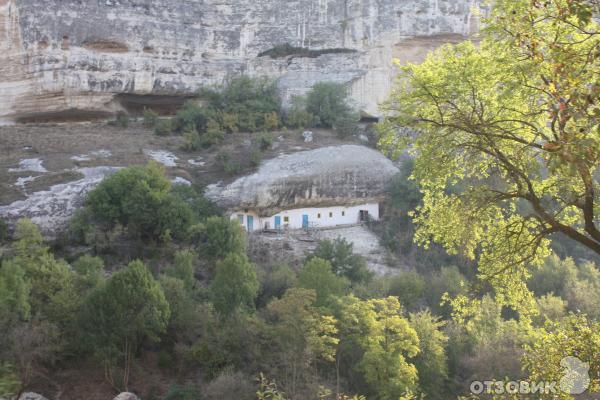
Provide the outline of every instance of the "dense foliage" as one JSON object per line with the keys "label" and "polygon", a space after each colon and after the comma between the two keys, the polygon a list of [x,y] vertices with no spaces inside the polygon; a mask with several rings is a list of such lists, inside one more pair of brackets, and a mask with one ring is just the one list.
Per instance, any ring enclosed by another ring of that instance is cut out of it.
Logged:
{"label": "dense foliage", "polygon": [[[493,285],[502,300],[523,311],[534,304],[523,285],[529,273],[523,266],[540,264],[549,253],[550,234],[560,233],[600,255],[600,234],[598,222],[600,188],[597,177],[600,153],[599,62],[598,46],[600,42],[597,19],[592,18],[599,13],[598,2],[582,0],[557,0],[542,2],[523,0],[496,1],[479,45],[467,42],[454,46],[445,46],[431,54],[423,64],[403,67],[403,75],[388,106],[391,115],[382,126],[382,146],[393,153],[409,141],[416,157],[414,177],[418,181],[424,196],[423,204],[416,213],[417,239],[421,244],[440,243],[451,253],[459,253],[477,261],[480,276]],[[419,134],[403,136],[401,127],[411,127]]]}

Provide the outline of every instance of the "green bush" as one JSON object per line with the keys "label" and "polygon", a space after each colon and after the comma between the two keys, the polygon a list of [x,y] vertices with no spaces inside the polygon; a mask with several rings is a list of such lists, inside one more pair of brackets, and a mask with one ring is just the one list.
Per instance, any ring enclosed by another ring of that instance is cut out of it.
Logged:
{"label": "green bush", "polygon": [[136,236],[152,239],[165,239],[169,237],[184,238],[188,228],[194,220],[194,216],[190,206],[171,192],[171,183],[164,173],[164,169],[156,163],[151,163],[145,167],[136,166],[124,169],[107,178],[93,191],[89,195],[86,203],[94,220],[110,227],[119,224],[126,227],[128,231]]}
{"label": "green bush", "polygon": [[173,131],[180,133],[190,130],[195,129],[197,132],[202,133],[206,131],[210,121],[216,118],[214,111],[206,107],[202,107],[193,101],[189,101],[184,104],[182,109],[178,112],[174,119],[173,126]]}
{"label": "green bush", "polygon": [[206,132],[200,137],[200,146],[204,148],[208,148],[221,142],[224,138],[224,130],[218,122],[212,120],[208,122],[208,123]]}
{"label": "green bush", "polygon": [[344,138],[356,135],[358,133],[359,127],[358,123],[359,119],[357,114],[350,113],[350,114],[341,116],[335,120],[333,124],[333,128],[340,138]]}
{"label": "green bush", "polygon": [[272,135],[265,133],[264,133],[259,136],[258,140],[258,144],[259,148],[261,151],[265,151],[271,148],[273,144],[274,139]]}
{"label": "green bush", "polygon": [[233,79],[222,87],[206,88],[201,91],[200,95],[207,103],[205,108],[211,111],[219,121],[222,128],[228,132],[246,131],[253,132],[260,130],[269,130],[276,129],[279,124],[279,116],[281,109],[281,101],[278,95],[275,83],[265,78],[252,78],[244,76]]}
{"label": "green bush", "polygon": [[285,122],[286,126],[295,129],[299,129],[312,128],[318,124],[319,118],[315,115],[307,111],[307,98],[302,96],[293,96],[290,107],[287,111],[285,117]]}
{"label": "green bush", "polygon": [[199,252],[204,258],[214,262],[222,259],[229,253],[245,254],[246,248],[246,241],[245,234],[242,227],[237,220],[233,221],[228,218],[214,216],[208,218],[206,221],[194,227],[192,236],[199,250]]}
{"label": "green bush", "polygon": [[113,124],[122,128],[127,128],[129,125],[130,120],[128,115],[124,113],[119,113],[116,118]]}
{"label": "green bush", "polygon": [[262,159],[262,152],[258,149],[253,149],[250,155],[250,162],[251,166],[255,167],[259,166]]}
{"label": "green bush", "polygon": [[155,127],[159,120],[159,116],[158,115],[154,110],[146,108],[144,108],[143,117],[143,122],[144,126],[151,128]]}
{"label": "green bush", "polygon": [[170,119],[160,119],[156,124],[154,128],[154,133],[158,136],[167,136],[171,134],[173,130],[172,120]]}
{"label": "green bush", "polygon": [[353,283],[366,283],[372,279],[373,273],[368,269],[365,259],[359,255],[353,253],[353,244],[347,241],[343,238],[339,237],[334,240],[324,240],[320,241],[316,249],[307,259],[318,258],[325,260],[331,263],[333,271],[336,275],[347,277]]}
{"label": "green bush", "polygon": [[342,120],[358,119],[353,111],[347,102],[348,96],[347,88],[342,84],[331,82],[321,82],[314,85],[307,97],[306,104],[306,111],[318,117],[319,125],[326,128],[332,128],[336,126],[337,121]]}
{"label": "green bush", "polygon": [[190,151],[194,151],[198,150],[201,146],[201,137],[200,135],[194,126],[188,126],[183,133],[184,143],[182,146],[183,150]]}
{"label": "green bush", "polygon": [[228,174],[234,175],[238,173],[242,170],[242,166],[237,162],[231,158],[231,156],[228,152],[224,151],[220,151],[216,156],[216,160],[221,169]]}

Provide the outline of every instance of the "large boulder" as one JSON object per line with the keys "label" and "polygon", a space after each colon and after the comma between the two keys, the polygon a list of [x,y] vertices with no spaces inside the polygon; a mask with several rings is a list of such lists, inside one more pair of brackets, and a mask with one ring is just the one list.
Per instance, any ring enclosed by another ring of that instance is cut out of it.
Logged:
{"label": "large boulder", "polygon": [[[350,84],[353,99],[364,113],[372,115],[378,113],[378,103],[387,96],[394,71],[392,57],[408,57],[458,37],[464,38],[478,29],[477,14],[472,11],[481,0],[208,0],[200,1],[158,0],[44,0],[42,7],[39,0],[0,0],[0,116],[0,120],[23,121],[54,119],[81,119],[106,116],[125,110],[140,110],[145,106],[163,106],[171,109],[197,93],[199,86],[218,83],[234,74],[267,75],[278,79],[284,99],[306,92],[317,81],[333,81]],[[397,46],[408,40],[409,45],[401,48],[401,54],[395,54]],[[409,41],[416,37],[424,40]]]}
{"label": "large boulder", "polygon": [[341,145],[294,153],[269,160],[261,164],[256,173],[240,178],[228,185],[220,184],[210,185],[206,191],[206,195],[222,207],[229,209],[252,209],[265,216],[272,215],[284,209],[311,207],[323,207],[335,205],[355,205],[382,201],[392,177],[399,172],[395,164],[376,150],[364,146],[354,145]]}

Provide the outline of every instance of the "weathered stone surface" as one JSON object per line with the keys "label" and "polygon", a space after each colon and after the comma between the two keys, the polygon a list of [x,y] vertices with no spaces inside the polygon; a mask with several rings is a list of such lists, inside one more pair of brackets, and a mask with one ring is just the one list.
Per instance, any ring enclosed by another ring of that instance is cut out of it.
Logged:
{"label": "weathered stone surface", "polygon": [[125,392],[121,393],[112,400],[139,400],[139,397],[133,393],[129,392]]}
{"label": "weathered stone surface", "polygon": [[271,215],[283,209],[306,207],[317,207],[342,204],[347,205],[362,204],[381,200],[392,177],[398,172],[398,168],[388,159],[375,150],[363,146],[353,145],[342,145],[284,155],[262,163],[256,173],[241,178],[228,185],[209,185],[205,194],[224,208],[251,208],[266,216]]}
{"label": "weathered stone surface", "polygon": [[20,395],[19,400],[48,400],[47,398],[39,394],[31,392],[25,392]]}
{"label": "weathered stone surface", "polygon": [[77,209],[82,205],[88,193],[100,183],[106,176],[115,172],[120,168],[114,167],[93,167],[89,168],[80,168],[75,170],[83,175],[82,179],[71,182],[55,185],[46,190],[33,193],[24,199],[5,206],[0,206],[0,216],[12,223],[21,218],[29,218],[40,227],[43,233],[51,235],[64,228]]}
{"label": "weathered stone surface", "polygon": [[[353,99],[364,113],[377,114],[377,103],[387,95],[394,71],[391,62],[393,55],[408,59],[422,56],[421,48],[427,49],[451,38],[462,38],[478,30],[477,16],[472,12],[479,0],[47,0],[41,5],[40,0],[0,0],[0,120],[8,121],[59,118],[83,119],[106,115],[125,109],[138,109],[148,104],[171,106],[194,94],[201,85],[219,83],[234,74],[269,75],[277,79],[284,98],[304,92],[316,82],[326,80],[349,83]],[[342,53],[328,52],[317,57],[291,56],[274,59],[268,56],[258,57],[260,53],[286,43],[293,46],[324,50],[343,48],[355,51]],[[395,46],[407,42],[408,46]]]}

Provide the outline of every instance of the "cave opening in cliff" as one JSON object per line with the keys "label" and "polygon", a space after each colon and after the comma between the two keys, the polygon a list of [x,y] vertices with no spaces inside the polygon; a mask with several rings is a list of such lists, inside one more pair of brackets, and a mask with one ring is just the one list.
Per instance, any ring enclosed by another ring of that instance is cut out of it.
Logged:
{"label": "cave opening in cliff", "polygon": [[149,109],[154,111],[161,115],[174,115],[183,105],[187,101],[194,98],[194,96],[176,95],[149,95],[127,94],[118,94],[115,99],[121,107],[131,115],[142,115],[145,109]]}

